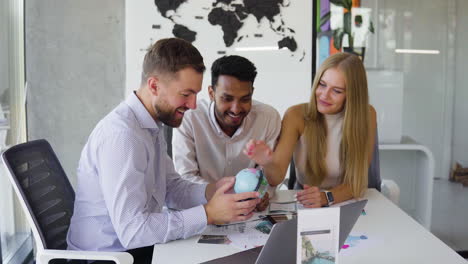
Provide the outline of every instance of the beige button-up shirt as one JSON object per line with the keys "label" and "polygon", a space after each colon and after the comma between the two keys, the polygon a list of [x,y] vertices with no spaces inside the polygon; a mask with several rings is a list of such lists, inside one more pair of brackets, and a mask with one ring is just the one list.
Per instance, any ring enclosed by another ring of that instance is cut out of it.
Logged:
{"label": "beige button-up shirt", "polygon": [[253,100],[251,110],[233,136],[231,138],[223,132],[215,118],[214,109],[214,103],[201,99],[197,104],[197,109],[186,112],[182,124],[178,129],[174,129],[172,141],[173,151],[173,159],[176,170],[182,177],[191,181],[201,183],[211,183],[225,176],[235,176],[240,170],[256,165],[246,156],[242,152],[246,144],[250,139],[261,140],[265,141],[273,149],[281,129],[281,119],[277,110],[270,106]]}

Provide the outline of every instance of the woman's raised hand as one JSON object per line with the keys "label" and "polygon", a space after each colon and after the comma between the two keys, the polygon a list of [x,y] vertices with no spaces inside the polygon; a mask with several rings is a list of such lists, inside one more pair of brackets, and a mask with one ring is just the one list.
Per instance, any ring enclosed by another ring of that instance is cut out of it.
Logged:
{"label": "woman's raised hand", "polygon": [[261,166],[265,166],[266,165],[272,161],[272,156],[273,152],[269,146],[263,141],[259,140],[258,141],[251,139],[246,145],[243,152],[246,155],[251,159]]}

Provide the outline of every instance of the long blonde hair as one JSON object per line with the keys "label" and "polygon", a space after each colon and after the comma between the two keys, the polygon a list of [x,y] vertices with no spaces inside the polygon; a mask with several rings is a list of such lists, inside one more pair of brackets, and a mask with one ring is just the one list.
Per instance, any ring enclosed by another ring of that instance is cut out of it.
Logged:
{"label": "long blonde hair", "polygon": [[369,133],[370,120],[367,81],[365,69],[362,62],[357,56],[347,53],[337,53],[327,58],[322,64],[314,78],[312,95],[310,101],[305,110],[305,127],[304,134],[306,141],[308,151],[306,169],[306,177],[309,184],[319,186],[322,182],[327,174],[327,168],[325,160],[327,152],[327,127],[325,123],[324,115],[317,110],[316,97],[315,93],[324,72],[331,68],[336,68],[342,73],[345,79],[346,87],[346,98],[344,104],[344,115],[342,139],[340,145],[340,163],[343,169],[342,182],[347,185],[350,186],[354,197],[358,197],[362,196],[368,184],[368,175],[370,144]]}

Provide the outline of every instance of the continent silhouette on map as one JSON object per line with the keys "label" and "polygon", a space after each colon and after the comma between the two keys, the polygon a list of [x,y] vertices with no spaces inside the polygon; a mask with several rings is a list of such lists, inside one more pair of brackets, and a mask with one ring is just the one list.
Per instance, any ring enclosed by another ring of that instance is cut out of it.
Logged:
{"label": "continent silhouette on map", "polygon": [[278,42],[278,45],[279,49],[286,47],[287,48],[293,52],[297,50],[297,44],[293,37],[286,37],[284,38]]}
{"label": "continent silhouette on map", "polygon": [[196,32],[192,31],[185,26],[184,25],[176,24],[175,24],[172,32],[175,37],[183,39],[187,41],[191,42],[195,41],[196,37]]}
{"label": "continent silhouette on map", "polygon": [[268,19],[269,21],[273,22],[275,17],[280,14],[280,6],[283,4],[284,0],[264,0],[260,1],[256,0],[244,0],[244,6],[247,13],[254,15],[260,24],[260,20],[264,17]]}
{"label": "continent silhouette on map", "polygon": [[181,4],[186,2],[188,0],[155,0],[155,4],[157,8],[163,17],[168,18],[170,18],[167,13],[171,10],[175,12],[177,11]]}
{"label": "continent silhouette on map", "polygon": [[234,12],[224,10],[221,8],[217,7],[212,9],[208,16],[208,21],[213,25],[220,25],[222,29],[223,33],[223,39],[225,43],[226,47],[230,47],[234,42],[238,35],[238,30],[242,27],[243,23],[237,17]]}
{"label": "continent silhouette on map", "polygon": [[180,24],[176,23],[172,18],[172,14],[176,14],[178,9],[180,5],[186,2],[188,0],[155,0],[155,4],[162,16],[166,18],[171,20],[174,24],[172,32],[174,36],[185,40],[190,42],[194,42],[196,38],[197,32],[190,30],[187,26]]}

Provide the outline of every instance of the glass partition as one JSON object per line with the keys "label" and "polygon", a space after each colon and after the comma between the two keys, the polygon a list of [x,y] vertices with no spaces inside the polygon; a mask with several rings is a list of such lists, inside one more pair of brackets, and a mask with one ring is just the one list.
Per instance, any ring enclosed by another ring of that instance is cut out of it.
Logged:
{"label": "glass partition", "polygon": [[[25,141],[26,137],[25,131],[25,105],[24,100],[25,96],[24,77],[23,5],[23,1],[9,0],[0,2],[0,98],[0,150],[2,151],[9,146]],[[31,242],[30,229],[26,223],[23,212],[10,184],[5,166],[1,162],[0,170],[0,263],[22,263],[31,252]]]}

